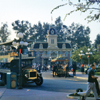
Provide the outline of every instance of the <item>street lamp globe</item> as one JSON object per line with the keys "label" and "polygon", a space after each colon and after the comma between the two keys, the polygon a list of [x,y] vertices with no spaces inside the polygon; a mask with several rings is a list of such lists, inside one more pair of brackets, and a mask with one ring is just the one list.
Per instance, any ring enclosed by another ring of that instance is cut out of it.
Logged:
{"label": "street lamp globe", "polygon": [[19,38],[23,38],[23,33],[19,32],[18,35]]}
{"label": "street lamp globe", "polygon": [[88,51],[90,51],[90,48],[88,48]]}
{"label": "street lamp globe", "polygon": [[49,60],[51,60],[51,57],[49,57]]}
{"label": "street lamp globe", "polygon": [[79,52],[83,53],[83,50],[82,50]]}
{"label": "street lamp globe", "polygon": [[25,44],[24,43],[23,41],[20,41],[20,44],[21,46]]}
{"label": "street lamp globe", "polygon": [[26,42],[24,42],[24,45],[27,46],[29,44]]}
{"label": "street lamp globe", "polygon": [[16,46],[17,44],[14,40],[12,43],[13,46]]}

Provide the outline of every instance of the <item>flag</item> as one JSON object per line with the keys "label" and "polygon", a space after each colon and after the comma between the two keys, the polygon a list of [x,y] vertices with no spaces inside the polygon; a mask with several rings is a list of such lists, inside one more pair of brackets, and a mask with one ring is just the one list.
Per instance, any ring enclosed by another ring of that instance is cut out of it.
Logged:
{"label": "flag", "polygon": [[51,21],[53,21],[53,17],[51,15]]}
{"label": "flag", "polygon": [[19,49],[19,54],[21,54],[21,49]]}

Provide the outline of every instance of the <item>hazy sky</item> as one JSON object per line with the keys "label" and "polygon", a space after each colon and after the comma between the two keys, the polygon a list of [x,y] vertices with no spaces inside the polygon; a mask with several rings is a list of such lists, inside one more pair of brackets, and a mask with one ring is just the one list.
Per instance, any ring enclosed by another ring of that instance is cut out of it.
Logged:
{"label": "hazy sky", "polygon": [[[51,14],[52,13],[50,13],[53,8],[61,4],[67,3],[66,2],[66,0],[0,0],[0,28],[2,24],[1,25],[2,21],[4,23],[8,22],[7,23],[9,27],[9,29],[12,33],[11,38],[12,40],[15,36],[14,30],[13,32],[12,29],[11,23],[15,21],[16,20],[24,20],[29,21],[33,26],[33,24],[37,24],[39,20],[41,23],[45,22],[51,23],[51,15],[53,18],[52,24],[53,22],[54,24],[55,19],[59,16],[61,16],[62,20],[63,20],[66,14],[67,13],[71,11],[75,7],[71,7],[68,5],[64,7],[62,7],[54,11],[52,15]],[[96,35],[100,33],[100,23],[95,21],[96,22],[92,22],[88,24],[86,20],[83,19],[87,16],[88,13],[74,12],[76,13],[74,13],[67,17],[65,21],[63,21],[64,24],[68,26],[71,25],[72,22],[78,23],[83,25],[87,27],[88,26],[89,26],[91,30],[90,37],[90,38],[93,43],[96,38]],[[77,1],[79,0],[75,0]]]}

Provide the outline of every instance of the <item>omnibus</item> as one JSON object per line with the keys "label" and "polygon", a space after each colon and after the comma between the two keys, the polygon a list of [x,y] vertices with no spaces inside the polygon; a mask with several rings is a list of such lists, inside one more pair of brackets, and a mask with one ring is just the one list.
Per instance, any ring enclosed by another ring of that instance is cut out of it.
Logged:
{"label": "omnibus", "polygon": [[[0,54],[0,80],[3,80],[1,81],[5,84],[3,85],[7,84],[7,73],[15,72],[17,75],[17,87],[19,83],[19,77],[20,79],[19,73],[20,75],[19,68],[20,70],[19,66],[19,62],[20,56],[19,58],[19,53],[16,52],[18,51],[14,51],[16,50],[11,51],[10,50],[5,52],[1,51]],[[35,82],[37,86],[38,84],[38,86],[42,85],[43,81],[43,78],[41,73],[37,72],[38,71],[34,68],[32,68],[32,60],[36,58],[35,57],[31,57],[33,56],[28,53],[28,49],[26,48],[23,49],[23,54],[21,54],[21,64],[20,68],[21,66],[22,81],[22,86],[26,85],[24,84],[26,83]],[[7,43],[0,44],[1,45],[6,45],[10,43],[5,42]]]}

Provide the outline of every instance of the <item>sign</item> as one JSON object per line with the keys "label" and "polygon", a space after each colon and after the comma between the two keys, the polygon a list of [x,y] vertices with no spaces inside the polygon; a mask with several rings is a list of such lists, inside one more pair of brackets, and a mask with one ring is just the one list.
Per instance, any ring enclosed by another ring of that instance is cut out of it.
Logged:
{"label": "sign", "polygon": [[96,2],[100,3],[100,0],[89,0],[89,2]]}

